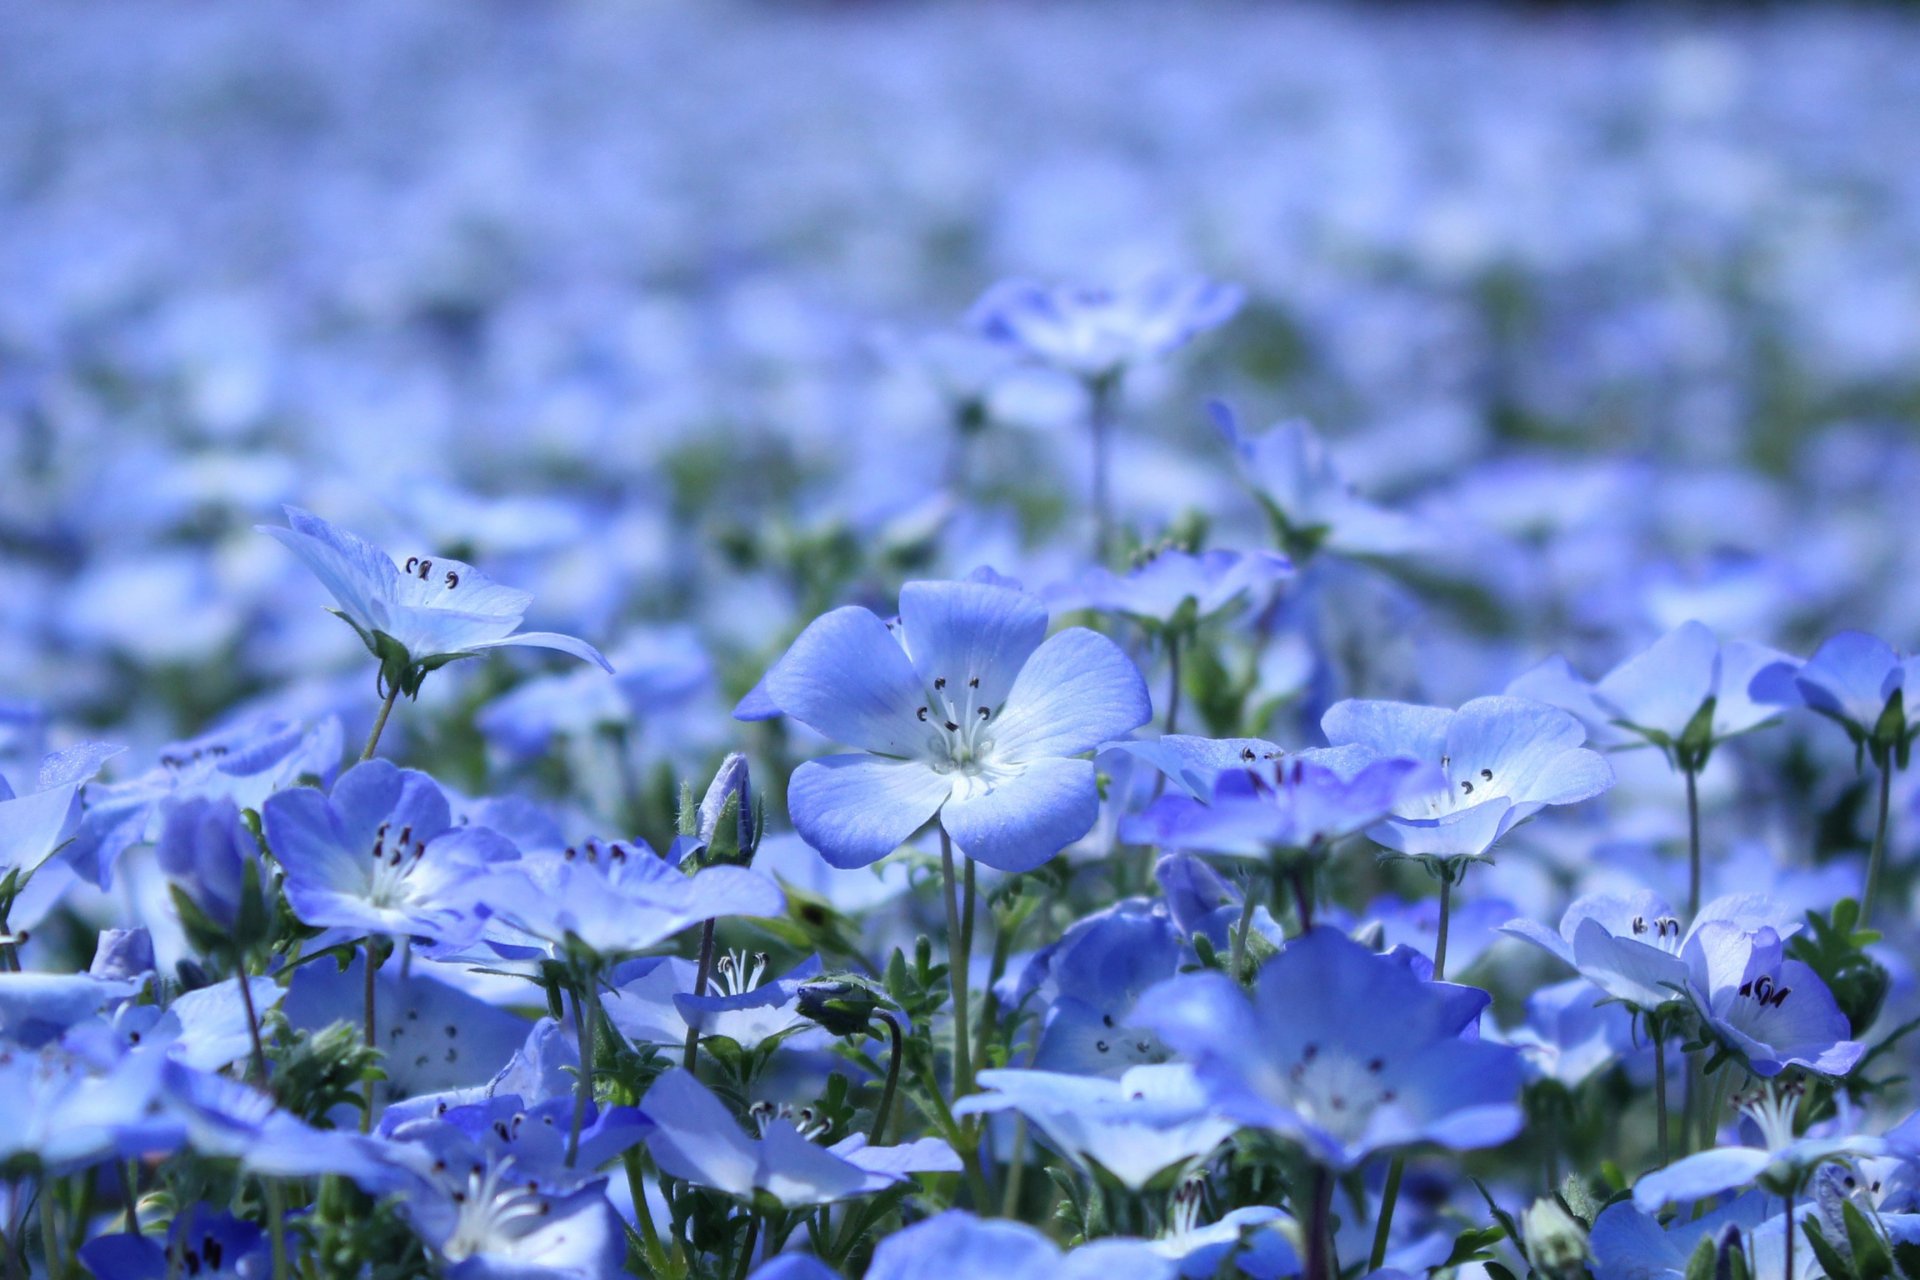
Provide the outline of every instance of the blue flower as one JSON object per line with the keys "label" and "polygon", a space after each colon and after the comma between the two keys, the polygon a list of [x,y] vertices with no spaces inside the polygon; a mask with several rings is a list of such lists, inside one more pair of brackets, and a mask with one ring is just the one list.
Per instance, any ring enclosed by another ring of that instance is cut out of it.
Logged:
{"label": "blue flower", "polygon": [[1582,718],[1598,741],[1657,745],[1682,768],[1702,767],[1713,748],[1726,740],[1765,725],[1778,714],[1774,708],[1748,694],[1756,673],[1775,667],[1786,656],[1765,646],[1737,641],[1722,645],[1707,626],[1692,620],[1671,631],[1589,687],[1560,660],[1552,660],[1514,680],[1507,692],[1560,706]]}
{"label": "blue flower", "polygon": [[50,1044],[34,1052],[0,1049],[0,1167],[16,1163],[58,1175],[111,1159],[168,1153],[178,1148],[184,1137],[183,1125],[164,1104],[161,1079],[168,1060],[161,1053],[124,1053],[113,1047],[102,1053],[79,1053],[63,1045]]}
{"label": "blue flower", "polygon": [[1586,733],[1577,719],[1565,711],[1526,699],[1498,696],[1473,699],[1455,711],[1400,702],[1347,700],[1328,708],[1321,726],[1334,745],[1357,744],[1379,757],[1407,757],[1438,766],[1445,785],[1398,802],[1389,817],[1368,832],[1375,841],[1406,856],[1439,859],[1485,858],[1495,842],[1513,827],[1548,806],[1574,803],[1602,793],[1613,784],[1613,772],[1603,757],[1581,746]]}
{"label": "blue flower", "polygon": [[446,942],[476,937],[485,919],[476,895],[491,864],[514,857],[512,844],[484,828],[453,826],[446,797],[430,776],[376,759],[360,763],[339,778],[329,795],[309,786],[276,793],[263,806],[263,825],[269,848],[285,871],[284,893],[295,914],[308,925],[349,931],[354,936],[415,936]]}
{"label": "blue flower", "polygon": [[789,816],[804,839],[837,867],[865,866],[892,851],[935,815],[963,853],[1007,872],[1032,869],[1092,828],[1100,801],[1092,761],[1074,758],[1146,722],[1152,710],[1140,672],[1108,638],[1074,627],[1046,639],[1047,613],[1040,601],[1016,590],[980,582],[914,582],[902,588],[897,631],[863,607],[840,608],[814,621],[766,675],[763,689],[772,706],[830,738],[863,750],[806,762],[792,776],[788,796]]}
{"label": "blue flower", "polygon": [[1122,823],[1122,840],[1166,848],[1263,858],[1276,851],[1315,849],[1376,824],[1403,805],[1442,790],[1446,781],[1434,767],[1405,757],[1375,759],[1355,750],[1306,751],[1270,763],[1249,744],[1237,752],[1245,765],[1218,773],[1203,801],[1182,794],[1166,794]]}
{"label": "blue flower", "polygon": [[1851,1039],[1849,1023],[1821,978],[1803,962],[1785,958],[1781,935],[1770,926],[1749,931],[1729,922],[1711,921],[1698,926],[1683,948],[1689,971],[1688,993],[1708,1033],[1745,1060],[1752,1073],[1769,1078],[1794,1065],[1834,1077],[1848,1074],[1865,1053],[1865,1045]]}
{"label": "blue flower", "polygon": [[103,1235],[88,1241],[78,1250],[78,1259],[99,1280],[166,1280],[170,1277],[185,1277],[189,1280],[255,1280],[270,1273],[271,1261],[268,1238],[262,1227],[199,1203],[182,1208],[173,1215],[164,1245],[151,1237],[134,1234]]}
{"label": "blue flower", "polygon": [[949,1210],[884,1237],[876,1250],[864,1280],[1088,1280],[1124,1276],[1131,1280],[1170,1280],[1176,1273],[1176,1263],[1156,1253],[1148,1241],[1111,1237],[1084,1244],[1064,1254],[1044,1233],[1026,1224],[1005,1220],[982,1220],[963,1210]]}
{"label": "blue flower", "polygon": [[1351,556],[1396,556],[1425,550],[1435,537],[1414,520],[1375,504],[1360,496],[1338,469],[1324,442],[1308,424],[1300,421],[1284,422],[1257,436],[1243,432],[1229,407],[1216,401],[1210,407],[1216,423],[1239,462],[1242,478],[1268,513],[1282,548],[1301,563],[1321,548]]}
{"label": "blue flower", "polygon": [[235,1158],[244,1170],[262,1177],[289,1178],[337,1175],[348,1177],[367,1190],[377,1192],[394,1186],[394,1174],[377,1141],[358,1133],[316,1128],[277,1106],[272,1097],[251,1085],[193,1068],[179,1061],[164,1059],[163,1078],[169,1113],[183,1124],[188,1144],[202,1155]]}
{"label": "blue flower", "polygon": [[908,1173],[959,1171],[960,1161],[944,1144],[930,1140],[899,1147],[869,1148],[857,1137],[826,1148],[811,1140],[812,1122],[807,1114],[793,1115],[763,1104],[754,1114],[763,1132],[751,1138],[720,1101],[683,1068],[673,1068],[655,1080],[641,1101],[641,1109],[654,1126],[646,1140],[656,1162],[665,1173],[755,1204],[764,1199],[787,1210],[822,1205],[883,1190],[902,1181]]}
{"label": "blue flower", "polygon": [[735,916],[774,916],[785,910],[784,896],[772,878],[746,867],[716,866],[689,873],[665,861],[641,840],[602,842],[596,839],[558,851],[540,851],[503,867],[477,890],[496,915],[487,928],[487,940],[506,954],[578,945],[609,961],[646,950],[705,920]]}
{"label": "blue flower", "polygon": [[1628,895],[1590,894],[1575,900],[1564,913],[1557,933],[1523,917],[1508,921],[1501,931],[1536,945],[1579,971],[1605,995],[1641,1011],[1651,1011],[1683,998],[1691,973],[1683,952],[1698,930],[1710,923],[1726,924],[1741,932],[1768,928],[1785,937],[1797,930],[1796,913],[1759,894],[1729,894],[1705,904],[1690,925],[1684,925],[1664,899],[1645,890]]}
{"label": "blue flower", "polygon": [[[1758,1133],[1758,1145],[1722,1145],[1688,1155],[1666,1167],[1644,1175],[1633,1187],[1634,1205],[1651,1214],[1675,1203],[1688,1204],[1753,1184],[1779,1197],[1798,1193],[1816,1167],[1830,1162],[1884,1154],[1888,1144],[1878,1138],[1853,1132],[1847,1123],[1821,1125],[1826,1132],[1802,1136],[1797,1133],[1796,1115],[1804,1089],[1763,1087],[1735,1100]],[[1849,1108],[1842,1111],[1843,1120],[1854,1120]]]}
{"label": "blue flower", "polygon": [[1191,1060],[1222,1113],[1246,1125],[1275,1132],[1300,1143],[1315,1161],[1337,1171],[1351,1170],[1374,1152],[1428,1142],[1459,1149],[1497,1145],[1517,1133],[1523,1121],[1517,1101],[1523,1072],[1514,1049],[1465,1037],[1490,999],[1477,990],[1424,981],[1402,960],[1377,954],[1324,926],[1300,937],[1260,969],[1251,1001],[1224,973],[1183,974],[1146,994],[1140,1017],[1167,1045]]}
{"label": "blue flower", "polygon": [[[1784,1219],[1776,1200],[1752,1192],[1690,1221],[1684,1214],[1666,1226],[1628,1200],[1612,1204],[1598,1215],[1588,1236],[1595,1280],[1679,1280],[1689,1273],[1689,1263],[1702,1240],[1711,1240],[1720,1248],[1733,1241],[1745,1251],[1747,1273],[1756,1280],[1782,1280],[1785,1274]],[[1806,1275],[1814,1259],[1804,1229],[1796,1233],[1795,1274]]]}
{"label": "blue flower", "polygon": [[1199,554],[1166,548],[1149,554],[1122,576],[1097,565],[1070,582],[1046,592],[1046,601],[1057,611],[1089,610],[1120,615],[1157,627],[1187,625],[1211,617],[1237,605],[1256,603],[1293,572],[1287,557],[1266,551],[1243,552],[1216,548]]}
{"label": "blue flower", "polygon": [[1859,747],[1898,753],[1902,761],[1920,725],[1920,718],[1908,718],[1903,692],[1909,680],[1920,673],[1920,657],[1903,658],[1879,638],[1857,631],[1841,631],[1824,641],[1804,663],[1784,656],[1752,675],[1749,694],[1757,701],[1778,706],[1803,706],[1839,723]]}
{"label": "blue flower", "polygon": [[[1188,941],[1204,935],[1217,952],[1226,953],[1245,902],[1242,891],[1221,877],[1202,858],[1181,852],[1160,858],[1154,871],[1176,928]],[[1251,923],[1255,932],[1262,934],[1277,947],[1284,943],[1284,934],[1266,906],[1256,905]]]}
{"label": "blue flower", "polygon": [[30,875],[76,833],[80,817],[79,791],[121,748],[99,743],[87,743],[45,756],[30,790],[18,791],[0,776],[0,880],[11,874]]}
{"label": "blue flower", "polygon": [[[178,891],[212,924],[232,935],[240,928],[243,906],[249,906],[257,918],[249,922],[256,928],[264,926],[264,910],[258,900],[258,843],[241,820],[239,809],[231,799],[195,797],[175,806],[168,815],[155,851],[158,865]],[[255,902],[247,903],[250,872],[253,877]]]}
{"label": "blue flower", "polygon": [[1229,771],[1243,771],[1258,764],[1269,764],[1289,754],[1271,741],[1254,738],[1210,738],[1192,735],[1168,734],[1155,738],[1120,740],[1104,744],[1101,751],[1123,753],[1154,768],[1179,789],[1195,799],[1204,800],[1210,796],[1218,776]]}
{"label": "blue flower", "polygon": [[1114,288],[1040,284],[1014,279],[994,286],[976,302],[969,315],[970,323],[985,336],[1016,348],[1048,365],[1090,380],[1115,376],[1129,367],[1168,354],[1199,334],[1230,320],[1245,298],[1241,288],[1197,277],[1162,275]]}
{"label": "blue flower", "polygon": [[277,717],[245,718],[203,735],[162,747],[156,767],[123,782],[93,785],[87,791],[87,810],[66,857],[102,887],[109,883],[120,856],[135,843],[159,839],[172,806],[196,798],[232,800],[237,808],[259,810],[271,793],[313,778],[329,784],[341,765],[342,731],[337,717],[327,717],[310,726]]}
{"label": "blue flower", "polygon": [[1139,1017],[1142,994],[1175,973],[1182,956],[1180,940],[1166,914],[1134,899],[1076,922],[1053,947],[1036,957],[1026,983],[1050,986],[1053,993],[1032,1063],[1042,1070],[1115,1077],[1133,1066],[1165,1061],[1168,1052]]}
{"label": "blue flower", "polygon": [[977,1082],[991,1093],[968,1095],[954,1104],[955,1115],[1016,1111],[1030,1120],[1055,1148],[1079,1165],[1098,1167],[1136,1193],[1168,1171],[1182,1169],[1208,1155],[1240,1126],[1215,1112],[1210,1098],[1185,1063],[1133,1066],[1114,1078],[1069,1074],[1040,1070],[992,1069],[981,1072]]}
{"label": "blue flower", "polygon": [[416,691],[421,674],[449,661],[508,646],[549,647],[612,670],[598,650],[580,639],[555,633],[516,631],[533,597],[528,593],[496,584],[474,567],[450,558],[410,556],[403,567],[371,543],[291,505],[285,509],[291,527],[257,526],[294,552],[335,598],[337,614],[350,624],[377,659],[396,668],[388,675],[409,692]]}
{"label": "blue flower", "polygon": [[1553,1080],[1570,1090],[1631,1052],[1636,1047],[1632,1017],[1620,1003],[1595,1001],[1593,988],[1583,979],[1575,978],[1534,991],[1526,1000],[1526,1021],[1504,1037],[1521,1052],[1530,1078]]}

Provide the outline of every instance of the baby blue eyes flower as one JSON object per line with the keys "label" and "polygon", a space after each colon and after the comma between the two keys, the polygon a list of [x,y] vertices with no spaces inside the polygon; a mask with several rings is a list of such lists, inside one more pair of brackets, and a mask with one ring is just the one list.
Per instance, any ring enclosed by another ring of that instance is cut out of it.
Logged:
{"label": "baby blue eyes flower", "polygon": [[1065,1253],[1043,1232],[1023,1223],[1006,1220],[982,1220],[963,1210],[948,1210],[885,1237],[877,1248],[864,1280],[1116,1280],[1170,1280],[1177,1273],[1174,1261],[1157,1253],[1151,1242],[1126,1238],[1107,1238],[1083,1244]]}
{"label": "baby blue eyes flower", "polygon": [[1721,1146],[1691,1154],[1662,1169],[1646,1174],[1634,1186],[1633,1204],[1651,1214],[1673,1203],[1688,1204],[1751,1184],[1777,1195],[1798,1193],[1815,1167],[1834,1161],[1880,1156],[1888,1147],[1882,1139],[1852,1132],[1847,1125],[1823,1124],[1829,1133],[1798,1135],[1795,1118],[1804,1088],[1761,1087],[1735,1100],[1758,1134],[1758,1146]]}
{"label": "baby blue eyes flower", "polygon": [[22,779],[17,789],[0,776],[0,879],[31,874],[74,834],[80,819],[79,792],[121,748],[97,743],[88,743],[46,756],[31,784]]}
{"label": "baby blue eyes flower", "polygon": [[1904,689],[1920,672],[1920,657],[1903,658],[1881,639],[1858,631],[1842,631],[1826,639],[1804,663],[1784,656],[1753,674],[1749,689],[1755,701],[1782,707],[1803,706],[1839,723],[1858,747],[1879,753],[1896,752],[1902,765],[1920,721],[1910,722],[1906,712]]}
{"label": "baby blue eyes flower", "polygon": [[448,802],[436,783],[426,775],[376,759],[360,763],[340,777],[329,795],[307,786],[276,793],[264,804],[263,823],[269,847],[285,871],[284,892],[297,917],[309,925],[347,930],[358,936],[417,936],[445,942],[464,941],[476,936],[485,918],[474,895],[491,863],[513,857],[513,845],[485,828],[453,828]]}
{"label": "baby blue eyes flower", "polygon": [[532,600],[531,594],[494,583],[473,566],[444,557],[410,556],[402,565],[363,539],[301,509],[287,506],[288,526],[258,526],[296,554],[335,598],[335,612],[351,625],[381,664],[388,683],[412,694],[426,672],[450,661],[507,646],[549,647],[612,670],[596,648],[577,638],[549,632],[518,632],[520,622]]}
{"label": "baby blue eyes flower", "polygon": [[258,1225],[202,1205],[188,1205],[174,1214],[164,1242],[139,1234],[102,1235],[89,1241],[78,1250],[79,1261],[99,1280],[169,1280],[170,1276],[191,1280],[251,1280],[271,1273],[271,1258],[267,1233]]}
{"label": "baby blue eyes flower", "polygon": [[1198,277],[1158,276],[1116,288],[1049,286],[1022,280],[1005,281],[989,290],[973,307],[968,319],[987,338],[1006,344],[1044,363],[1089,380],[1113,377],[1131,366],[1166,355],[1199,334],[1224,324],[1241,306],[1245,294],[1239,287]]}
{"label": "baby blue eyes flower", "polygon": [[1583,747],[1585,732],[1577,719],[1565,711],[1523,698],[1499,696],[1473,699],[1455,711],[1400,702],[1349,700],[1335,704],[1323,715],[1322,728],[1334,745],[1356,745],[1379,757],[1407,757],[1437,767],[1444,785],[1397,801],[1388,817],[1368,832],[1375,841],[1406,856],[1446,860],[1484,858],[1500,837],[1547,806],[1570,804],[1596,796],[1613,785],[1613,771],[1600,755]]}
{"label": "baby blue eyes flower", "polygon": [[1507,690],[1512,694],[1538,698],[1576,713],[1596,733],[1596,740],[1657,745],[1682,769],[1702,768],[1715,745],[1764,725],[1779,714],[1774,707],[1748,693],[1756,674],[1775,666],[1786,656],[1764,646],[1737,641],[1721,645],[1710,629],[1695,620],[1681,625],[1588,686],[1562,661],[1552,660],[1519,677]]}
{"label": "baby blue eyes flower", "polygon": [[1517,1134],[1523,1121],[1517,1101],[1523,1076],[1518,1053],[1509,1047],[1465,1037],[1488,1002],[1483,992],[1424,981],[1402,960],[1378,954],[1323,926],[1294,941],[1260,969],[1251,999],[1223,973],[1183,974],[1146,994],[1143,1020],[1171,1047],[1190,1060],[1221,1113],[1245,1125],[1272,1131],[1300,1143],[1315,1161],[1334,1171],[1350,1171],[1374,1152],[1428,1142],[1460,1150],[1495,1145]]}
{"label": "baby blue eyes flower", "polygon": [[1236,1130],[1238,1124],[1214,1112],[1210,1099],[1186,1063],[1134,1066],[1113,1079],[1036,1070],[986,1070],[979,1075],[979,1084],[993,1092],[965,1097],[955,1105],[955,1114],[986,1114],[1013,1109],[1028,1118],[1055,1148],[1080,1164],[1098,1167],[1132,1191],[1139,1191],[1162,1174],[1205,1157]]}
{"label": "baby blue eyes flower", "polygon": [[809,1111],[789,1112],[762,1103],[753,1112],[761,1136],[751,1138],[722,1103],[683,1068],[673,1068],[653,1082],[640,1104],[653,1127],[646,1137],[649,1150],[663,1172],[753,1203],[767,1202],[784,1209],[810,1207],[877,1192],[901,1182],[908,1173],[959,1171],[960,1161],[944,1144],[929,1140],[902,1147],[869,1148],[858,1136],[826,1148],[812,1140],[820,1127]]}
{"label": "baby blue eyes flower", "polygon": [[979,582],[914,582],[902,588],[897,629],[861,607],[840,608],[814,621],[764,677],[764,695],[773,708],[860,752],[808,761],[793,774],[788,793],[789,816],[802,837],[836,867],[862,867],[890,853],[935,815],[964,854],[1006,872],[1032,869],[1092,828],[1100,806],[1093,764],[1081,755],[1147,722],[1152,710],[1140,672],[1109,639],[1077,627],[1046,637],[1047,610],[1036,598],[1006,587]]}
{"label": "baby blue eyes flower", "polygon": [[1851,1039],[1849,1023],[1823,981],[1805,963],[1785,958],[1781,935],[1770,926],[1748,931],[1728,922],[1704,922],[1686,945],[1690,984],[1688,993],[1710,1035],[1744,1059],[1752,1073],[1768,1078],[1794,1066],[1832,1076],[1845,1076],[1863,1057],[1867,1046]]}
{"label": "baby blue eyes flower", "polygon": [[1242,431],[1233,411],[1221,402],[1210,405],[1216,424],[1237,458],[1243,479],[1270,516],[1280,546],[1301,564],[1322,549],[1350,556],[1390,557],[1419,552],[1433,536],[1410,518],[1377,505],[1360,496],[1339,471],[1323,440],[1305,422],[1288,421],[1258,435]]}
{"label": "baby blue eyes flower", "polygon": [[1153,626],[1171,626],[1208,618],[1235,606],[1258,601],[1293,573],[1291,562],[1284,556],[1265,551],[1245,552],[1217,549],[1196,554],[1174,549],[1154,551],[1123,575],[1097,565],[1068,583],[1047,593],[1048,603],[1058,611],[1085,609],[1127,616]]}

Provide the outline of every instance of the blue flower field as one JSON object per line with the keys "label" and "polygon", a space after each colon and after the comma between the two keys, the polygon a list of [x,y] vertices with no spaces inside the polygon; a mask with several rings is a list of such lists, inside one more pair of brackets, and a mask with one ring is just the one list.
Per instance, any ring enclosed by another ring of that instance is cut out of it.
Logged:
{"label": "blue flower field", "polygon": [[1920,214],[1920,18],[1910,8],[970,0],[131,1],[0,10],[0,1280],[1920,1280],[1920,704]]}

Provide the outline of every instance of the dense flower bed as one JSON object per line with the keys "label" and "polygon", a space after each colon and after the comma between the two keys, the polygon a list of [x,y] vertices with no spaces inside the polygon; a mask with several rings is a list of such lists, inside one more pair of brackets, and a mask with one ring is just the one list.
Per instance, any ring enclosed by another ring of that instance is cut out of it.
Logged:
{"label": "dense flower bed", "polygon": [[1892,12],[1822,8],[1720,17],[1256,6],[291,5],[276,2],[0,12],[0,647],[0,1276],[77,1277],[1136,1277],[1920,1277],[1920,1119],[1913,1114],[1916,823],[1912,486],[1920,475],[1920,24]]}

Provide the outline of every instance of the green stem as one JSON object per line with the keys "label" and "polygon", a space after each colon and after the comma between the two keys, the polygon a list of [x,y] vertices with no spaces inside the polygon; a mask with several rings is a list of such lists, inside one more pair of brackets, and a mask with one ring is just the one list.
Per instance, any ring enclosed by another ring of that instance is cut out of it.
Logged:
{"label": "green stem", "polygon": [[[970,925],[963,925],[958,897],[958,879],[950,837],[943,827],[940,834],[949,944],[949,962],[953,1008],[953,1068],[952,1093],[956,1100],[970,1091],[972,1076],[970,1049],[970,1024],[968,1016],[968,965],[970,957]],[[972,887],[972,863],[969,859],[967,871],[968,888]],[[968,904],[973,901],[969,891]]]}
{"label": "green stem", "polygon": [[1014,1218],[1018,1212],[1026,1165],[1026,1147],[1028,1132],[1028,1123],[1025,1115],[1018,1115],[1016,1119],[1010,1150],[1010,1162],[1001,1202],[1001,1217]]}
{"label": "green stem", "polygon": [[141,1234],[138,1203],[139,1199],[139,1165],[137,1159],[129,1158],[122,1165],[123,1190],[126,1200],[127,1233],[136,1236]]}
{"label": "green stem", "polygon": [[1796,1198],[1793,1191],[1789,1190],[1784,1197],[1785,1207],[1785,1243],[1784,1280],[1794,1280],[1795,1270],[1794,1250],[1795,1246],[1795,1230]]}
{"label": "green stem", "polygon": [[248,1024],[251,1044],[251,1065],[253,1077],[264,1090],[267,1086],[268,1071],[258,1014],[250,988],[251,977],[244,963],[236,963],[238,974],[237,979]]}
{"label": "green stem", "polygon": [[1700,906],[1702,875],[1699,809],[1697,791],[1697,769],[1687,767],[1684,772],[1689,825],[1689,882],[1688,915],[1689,921],[1697,917]]}
{"label": "green stem", "polygon": [[1665,1030],[1656,1019],[1651,1026],[1653,1042],[1657,1128],[1658,1160],[1659,1167],[1664,1169],[1670,1161],[1665,1038]]}
{"label": "green stem", "polygon": [[1112,420],[1118,387],[1118,374],[1109,374],[1092,379],[1089,384],[1089,423],[1092,453],[1092,502],[1095,520],[1095,562],[1102,565],[1107,564],[1112,542],[1112,516],[1109,489],[1109,451]]}
{"label": "green stem", "polygon": [[1405,1155],[1396,1154],[1390,1164],[1379,1207],[1379,1217],[1372,1244],[1369,1261],[1369,1272],[1379,1271],[1384,1265],[1392,1221],[1405,1168]]}
{"label": "green stem", "polygon": [[1229,963],[1229,975],[1237,982],[1243,980],[1243,973],[1248,947],[1248,937],[1255,908],[1255,897],[1251,880],[1243,889],[1243,901],[1239,920],[1232,938]]}
{"label": "green stem", "polygon": [[[380,962],[378,939],[369,937],[364,945],[363,1001],[364,1015],[364,1046],[370,1050],[377,1050],[376,1003],[376,977]],[[370,1131],[375,1102],[375,1081],[370,1076],[364,1083],[363,1091],[365,1104],[360,1127],[363,1134]]]}
{"label": "green stem", "polygon": [[43,1177],[37,1192],[43,1255],[49,1280],[60,1280],[64,1275],[64,1267],[59,1246],[53,1188]]}
{"label": "green stem", "polygon": [[1332,1180],[1325,1168],[1316,1165],[1313,1173],[1311,1217],[1308,1230],[1306,1280],[1338,1280],[1332,1269],[1330,1243],[1330,1227]]}
{"label": "green stem", "polygon": [[1444,981],[1445,975],[1450,922],[1451,893],[1455,869],[1451,866],[1444,866],[1439,879],[1439,913],[1435,948],[1433,981]]}
{"label": "green stem", "polygon": [[574,1007],[578,1038],[580,1063],[565,1159],[565,1167],[572,1168],[577,1160],[580,1136],[587,1107],[592,1097],[596,1050],[595,1027],[595,1012],[600,1005],[592,986],[598,979],[592,975],[585,975],[579,980],[587,988],[585,997],[577,989],[574,995]]}
{"label": "green stem", "polygon": [[752,1268],[752,1258],[758,1239],[760,1228],[760,1215],[756,1213],[750,1216],[747,1235],[742,1248],[735,1280],[745,1280]]}
{"label": "green stem", "polygon": [[386,695],[360,759],[364,762],[373,758],[390,714],[400,694],[400,688],[395,684]]}
{"label": "green stem", "polygon": [[267,1203],[268,1227],[271,1252],[273,1280],[288,1280],[291,1275],[285,1223],[286,1209],[283,1190],[277,1180],[269,1178],[263,1180]]}
{"label": "green stem", "polygon": [[889,1014],[883,1013],[879,1015],[889,1028],[891,1040],[890,1060],[881,1098],[869,1134],[869,1146],[876,1147],[881,1145],[893,1105],[904,1056],[904,1040],[901,1028],[896,1018]]}
{"label": "green stem", "polygon": [[1892,763],[1889,753],[1882,753],[1879,763],[1878,812],[1874,839],[1872,844],[1861,912],[1861,922],[1864,927],[1871,927],[1874,907],[1883,868],[1889,822]]}
{"label": "green stem", "polygon": [[[714,955],[716,921],[708,919],[703,926],[695,980],[692,993],[696,998],[706,996]],[[683,1065],[688,1072],[694,1072],[696,1067],[699,1035],[697,1026],[689,1025],[684,1048]]]}
{"label": "green stem", "polygon": [[639,1148],[635,1147],[625,1152],[622,1157],[635,1209],[635,1216],[640,1232],[649,1268],[656,1275],[666,1274],[668,1267],[667,1253],[663,1247],[647,1200],[645,1171]]}
{"label": "green stem", "polygon": [[1166,634],[1166,645],[1169,668],[1169,689],[1165,729],[1165,734],[1175,734],[1182,693],[1180,638],[1177,630],[1169,629]]}

